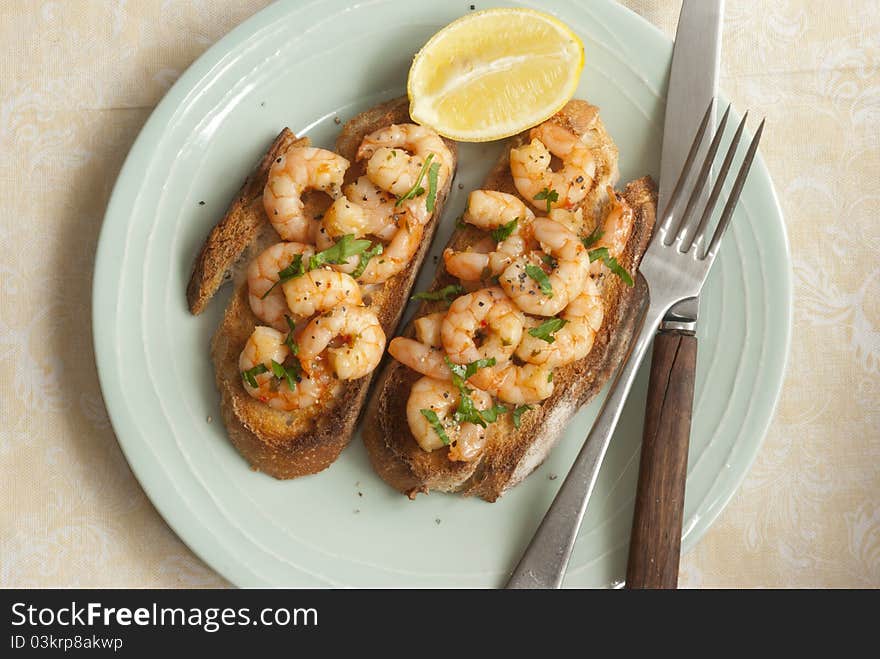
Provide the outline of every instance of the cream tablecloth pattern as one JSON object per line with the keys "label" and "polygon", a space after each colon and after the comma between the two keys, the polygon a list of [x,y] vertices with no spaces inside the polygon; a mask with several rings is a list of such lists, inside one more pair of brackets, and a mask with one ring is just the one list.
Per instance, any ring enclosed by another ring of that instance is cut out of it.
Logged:
{"label": "cream tablecloth pattern", "polygon": [[[186,67],[208,46],[265,4],[266,0],[66,0],[62,1],[2,0],[0,9],[0,230],[0,586],[224,586],[225,582],[190,552],[160,518],[133,477],[117,445],[101,399],[90,343],[90,281],[95,247],[107,198],[125,155],[154,105]],[[769,123],[762,148],[780,195],[792,244],[796,296],[793,347],[781,402],[765,443],[745,483],[713,528],[682,562],[682,584],[693,587],[880,586],[880,221],[880,9],[876,0],[728,0],[724,38],[722,87],[738,106],[766,114]],[[626,0],[625,4],[672,35],[680,1]]]}

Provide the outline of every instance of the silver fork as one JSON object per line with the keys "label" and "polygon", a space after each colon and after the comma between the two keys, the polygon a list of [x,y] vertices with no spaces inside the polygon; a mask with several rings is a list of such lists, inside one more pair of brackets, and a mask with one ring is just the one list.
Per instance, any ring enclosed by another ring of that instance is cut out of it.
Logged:
{"label": "silver fork", "polygon": [[[507,588],[560,588],[584,513],[610,440],[639,367],[662,319],[672,306],[683,300],[697,297],[717,255],[722,237],[731,219],[757,150],[764,126],[762,121],[751,141],[710,242],[703,248],[709,224],[742,137],[748,113],[744,115],[733,137],[704,210],[697,216],[698,200],[710,177],[710,171],[719,148],[730,113],[729,106],[720,122],[695,181],[690,185],[696,156],[705,137],[715,99],[713,98],[699,127],[681,173],[650,245],[644,255],[639,269],[648,284],[647,305],[641,330],[633,342],[629,357],[618,373],[611,390],[585,442],[551,506],[507,584]],[[682,210],[681,203],[686,195],[688,201]]]}

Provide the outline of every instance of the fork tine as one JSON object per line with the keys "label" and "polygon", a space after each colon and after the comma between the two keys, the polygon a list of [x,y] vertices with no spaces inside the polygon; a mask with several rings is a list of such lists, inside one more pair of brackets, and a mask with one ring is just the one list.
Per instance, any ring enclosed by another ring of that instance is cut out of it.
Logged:
{"label": "fork tine", "polygon": [[727,109],[722,117],[708,151],[689,199],[685,210],[682,214],[676,232],[675,240],[680,241],[679,252],[686,253],[690,247],[690,243],[685,249],[684,238],[691,223],[690,218],[708,179],[714,160],[725,130],[731,107],[729,104]]}
{"label": "fork tine", "polygon": [[686,251],[693,245],[699,246],[704,237],[709,220],[715,208],[719,196],[738,147],[748,116],[748,111],[746,111],[732,139],[723,163],[721,169],[716,176],[716,180],[697,228],[691,242]]}
{"label": "fork tine", "polygon": [[729,223],[734,211],[754,159],[766,120],[764,119],[759,126],[751,142],[736,179],[710,244],[703,258],[714,257],[716,253],[722,237]]}
{"label": "fork tine", "polygon": [[[682,192],[683,187],[691,171],[692,166],[700,146],[704,138],[715,102],[714,96],[709,104],[693,141],[682,170],[668,201],[665,209],[662,209],[664,213],[662,222],[660,228],[660,233],[665,234],[669,230],[669,226],[673,218],[673,211]],[[671,240],[665,244],[671,244]]]}

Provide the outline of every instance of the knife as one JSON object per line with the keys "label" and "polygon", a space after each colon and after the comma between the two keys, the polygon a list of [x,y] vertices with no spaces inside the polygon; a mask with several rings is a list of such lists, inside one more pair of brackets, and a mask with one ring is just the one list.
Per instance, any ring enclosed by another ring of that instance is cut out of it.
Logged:
{"label": "knife", "polygon": [[[677,588],[687,463],[697,350],[696,331],[700,301],[695,298],[676,304],[665,317],[655,338],[646,408],[640,464],[626,578],[626,588]],[[658,210],[665,210],[694,137],[694,126],[699,125],[709,99],[717,95],[724,0],[684,0],[677,28],[668,87],[661,158]],[[707,139],[696,159],[701,163],[708,148]],[[705,204],[711,186],[707,185],[697,208]],[[715,117],[711,116],[710,134],[714,128]]]}

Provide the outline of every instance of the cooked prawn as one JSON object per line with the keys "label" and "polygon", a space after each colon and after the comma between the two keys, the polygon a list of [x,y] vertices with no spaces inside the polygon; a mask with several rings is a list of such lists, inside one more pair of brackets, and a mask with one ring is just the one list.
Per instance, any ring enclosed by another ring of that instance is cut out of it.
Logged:
{"label": "cooked prawn", "polygon": [[442,322],[445,317],[445,312],[436,312],[420,317],[414,321],[414,327],[418,341],[432,347],[438,348],[442,346],[441,335],[441,328]]}
{"label": "cooked prawn", "polygon": [[445,360],[446,354],[443,350],[413,339],[405,337],[396,337],[388,344],[388,351],[391,356],[404,365],[421,374],[437,379],[451,381],[452,375],[449,367]]}
{"label": "cooked prawn", "polygon": [[[583,288],[588,275],[590,266],[588,253],[578,236],[559,223],[545,218],[537,218],[532,225],[535,237],[549,259],[542,259],[538,252],[532,252],[517,259],[504,271],[500,278],[501,286],[519,308],[528,313],[541,316],[551,316],[560,312]],[[534,277],[535,268],[541,268],[545,274],[551,290],[541,291],[541,282]]]}
{"label": "cooked prawn", "polygon": [[[367,176],[379,187],[398,196],[406,195],[415,185],[429,155],[433,153],[433,162],[439,163],[437,186],[442,189],[452,171],[454,159],[451,152],[441,137],[432,129],[414,124],[389,125],[365,137],[357,153],[357,160],[367,159]],[[420,203],[414,206],[414,211],[426,219],[428,214],[420,197]],[[422,186],[427,190],[427,179],[423,177]]]}
{"label": "cooked prawn", "polygon": [[531,234],[531,223],[535,216],[533,212],[515,196],[500,192],[488,190],[475,190],[469,196],[468,205],[462,220],[486,231],[491,231],[516,220],[517,224],[509,236],[497,244],[493,242],[490,247],[476,246],[464,251],[455,251],[449,248],[444,251],[444,262],[449,273],[465,281],[474,281],[490,276],[499,275],[509,266],[512,261],[527,251]]}
{"label": "cooked prawn", "polygon": [[[632,232],[634,220],[632,209],[624,204],[609,185],[608,189],[609,209],[602,223],[602,234],[599,239],[590,249],[607,248],[610,256],[616,258],[620,256],[624,250]],[[607,268],[601,259],[591,263],[591,274],[598,274],[604,272]]]}
{"label": "cooked prawn", "polygon": [[276,285],[279,279],[279,272],[289,266],[297,254],[306,259],[315,253],[312,246],[294,242],[280,242],[268,248],[258,255],[248,266],[247,275],[249,294],[249,304],[254,314],[262,321],[279,330],[286,330],[287,326],[284,316],[290,313],[282,288]]}
{"label": "cooked prawn", "polygon": [[518,405],[537,403],[552,395],[554,387],[552,380],[552,369],[544,365],[529,364],[519,365],[511,361],[482,369],[469,379],[469,383],[496,396],[500,401]]}
{"label": "cooked prawn", "polygon": [[397,228],[402,221],[410,221],[412,216],[408,202],[396,206],[396,197],[376,186],[365,176],[361,176],[354,182],[347,185],[344,189],[344,196],[336,200],[325,213],[322,220],[322,226],[327,236],[333,238],[352,233],[357,237],[371,235],[386,241],[391,240]]}
{"label": "cooked prawn", "polygon": [[290,411],[307,407],[319,401],[326,385],[318,374],[313,377],[303,374],[292,390],[287,380],[275,377],[272,370],[272,361],[283,365],[290,355],[290,350],[284,342],[285,334],[269,327],[257,326],[249,338],[239,358],[239,368],[243,373],[263,364],[268,371],[253,376],[258,385],[255,389],[247,380],[243,380],[243,385],[248,394],[275,409]]}
{"label": "cooked prawn", "polygon": [[[528,363],[553,367],[564,365],[585,358],[591,350],[597,333],[601,326],[604,316],[604,307],[599,289],[595,282],[590,279],[581,293],[565,308],[560,317],[568,322],[552,335],[553,341],[549,342],[531,335],[526,331],[516,351],[516,356]],[[541,323],[536,319],[529,319],[526,324],[536,326]]]}
{"label": "cooked prawn", "polygon": [[282,239],[303,242],[313,242],[317,226],[316,218],[306,216],[302,199],[303,193],[308,190],[320,190],[335,199],[342,195],[343,176],[351,163],[340,155],[328,150],[311,147],[292,146],[272,164],[263,193],[263,201],[265,212]]}
{"label": "cooked prawn", "polygon": [[[510,150],[510,167],[517,191],[535,207],[546,209],[549,201],[550,207],[573,208],[584,199],[592,187],[596,172],[596,164],[589,147],[573,132],[549,120],[530,130],[531,143]],[[551,169],[551,154],[561,159],[564,166],[557,172]],[[552,191],[556,193],[556,201],[546,199],[546,194]]]}
{"label": "cooked prawn", "polygon": [[513,195],[493,190],[474,190],[469,195],[466,209],[462,217],[463,221],[484,230],[489,231],[496,229],[515,220],[519,223],[513,232],[520,230],[534,218],[534,214],[520,199]]}
{"label": "cooked prawn", "polygon": [[[416,441],[422,449],[429,452],[442,448],[447,445],[424,412],[434,412],[448,440],[449,449],[448,458],[454,461],[470,461],[480,454],[486,443],[486,430],[480,426],[472,423],[455,421],[454,414],[462,397],[457,387],[448,382],[424,376],[413,384],[407,403],[407,418],[410,429]],[[469,395],[478,409],[486,409],[492,405],[491,398],[484,392],[472,389]]]}
{"label": "cooked prawn", "polygon": [[[338,378],[345,380],[361,378],[373,371],[380,362],[385,346],[386,337],[375,314],[365,307],[346,304],[340,304],[329,311],[312,319],[300,335],[299,346],[299,359],[310,373],[312,363],[326,350],[329,363]],[[330,345],[334,340],[338,340],[338,345]]]}
{"label": "cooked prawn", "polygon": [[344,303],[351,305],[359,305],[361,301],[361,291],[356,281],[347,274],[324,268],[310,271],[301,276],[288,280],[281,285],[289,308],[294,313],[301,316],[311,316],[316,313],[330,309],[335,306]]}
{"label": "cooked prawn", "polygon": [[415,222],[401,222],[401,226],[396,230],[393,237],[382,253],[370,259],[358,281],[367,284],[382,283],[401,272],[409,263],[419,248],[424,229],[423,225]]}
{"label": "cooked prawn", "polygon": [[464,295],[454,300],[441,324],[441,339],[443,346],[451,361],[461,365],[483,359],[495,358],[497,363],[507,362],[522,338],[523,316],[510,299],[500,288],[492,287]]}

